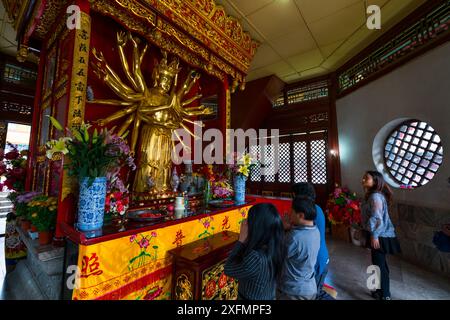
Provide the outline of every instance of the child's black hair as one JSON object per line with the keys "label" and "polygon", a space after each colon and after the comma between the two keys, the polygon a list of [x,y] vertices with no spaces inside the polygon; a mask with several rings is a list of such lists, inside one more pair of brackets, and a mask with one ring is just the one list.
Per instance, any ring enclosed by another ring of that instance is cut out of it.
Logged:
{"label": "child's black hair", "polygon": [[305,199],[305,197],[295,197],[292,202],[292,207],[293,209],[297,214],[302,213],[304,214],[304,219],[310,221],[312,221],[316,219],[316,210],[314,202],[309,199]]}

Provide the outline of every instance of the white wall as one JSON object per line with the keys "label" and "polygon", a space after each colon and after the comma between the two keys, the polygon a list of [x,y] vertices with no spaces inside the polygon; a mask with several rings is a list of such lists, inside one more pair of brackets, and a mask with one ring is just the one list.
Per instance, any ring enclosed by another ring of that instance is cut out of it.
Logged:
{"label": "white wall", "polygon": [[415,118],[429,123],[441,137],[444,150],[444,161],[435,177],[426,185],[414,190],[406,190],[394,189],[395,200],[401,202],[432,208],[450,209],[450,186],[447,180],[450,176],[450,42],[440,46],[418,57],[392,72],[344,97],[337,101],[337,115],[342,175],[342,182],[362,196],[361,177],[366,170],[375,168],[372,156],[372,145],[375,137],[379,130],[389,122],[398,118]]}

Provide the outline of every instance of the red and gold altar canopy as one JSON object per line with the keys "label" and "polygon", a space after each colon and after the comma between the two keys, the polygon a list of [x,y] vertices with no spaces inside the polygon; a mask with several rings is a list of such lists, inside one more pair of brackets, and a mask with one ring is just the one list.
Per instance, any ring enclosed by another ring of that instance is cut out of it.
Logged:
{"label": "red and gold altar canopy", "polygon": [[[211,0],[84,0],[74,4],[82,4],[97,12],[109,16],[130,30],[140,34],[149,41],[175,55],[194,67],[201,69],[222,80],[229,78],[233,80],[233,89],[240,84],[243,90],[246,75],[253,57],[259,44],[251,38],[249,34],[243,31],[242,26],[236,18],[227,15],[223,8]],[[21,43],[27,44],[31,36],[41,40],[46,39],[55,22],[62,15],[66,14],[65,9],[70,2],[63,0],[38,0],[35,4],[31,15],[21,32]],[[12,4],[16,1],[9,0],[10,8],[19,7]],[[60,28],[65,27],[65,23],[61,23]]]}
{"label": "red and gold altar canopy", "polygon": [[[30,47],[41,50],[33,119],[33,131],[28,166],[27,189],[36,190],[59,197],[56,236],[59,240],[63,238],[62,225],[74,225],[76,202],[74,182],[63,169],[61,156],[46,160],[45,143],[50,139],[57,138],[57,134],[50,125],[48,116],[52,116],[67,128],[77,126],[84,122],[97,121],[120,110],[116,105],[98,107],[93,96],[100,100],[110,98],[111,93],[96,76],[93,68],[89,68],[95,60],[94,48],[102,52],[110,63],[117,66],[121,59],[114,53],[117,32],[127,30],[158,49],[148,53],[144,65],[144,77],[152,79],[152,70],[163,50],[183,61],[183,69],[188,64],[202,75],[202,79],[192,91],[193,95],[200,93],[206,98],[213,97],[217,104],[216,118],[210,120],[206,127],[224,130],[230,127],[230,92],[239,87],[244,88],[245,78],[258,45],[243,29],[236,19],[227,15],[222,7],[216,5],[212,0],[24,0],[2,0],[17,29],[20,58],[25,58]],[[77,5],[80,12],[80,25],[78,29],[69,28],[67,22],[72,21],[77,14],[69,5]],[[89,87],[91,99],[87,104]]]}

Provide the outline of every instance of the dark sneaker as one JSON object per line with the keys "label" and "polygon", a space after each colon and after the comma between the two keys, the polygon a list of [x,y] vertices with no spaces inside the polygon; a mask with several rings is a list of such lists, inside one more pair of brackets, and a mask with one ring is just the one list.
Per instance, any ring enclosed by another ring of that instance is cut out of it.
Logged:
{"label": "dark sneaker", "polygon": [[372,291],[371,294],[372,297],[377,300],[381,300],[382,299],[382,295],[381,290],[375,290],[377,291]]}
{"label": "dark sneaker", "polygon": [[392,300],[391,297],[382,297],[381,300]]}

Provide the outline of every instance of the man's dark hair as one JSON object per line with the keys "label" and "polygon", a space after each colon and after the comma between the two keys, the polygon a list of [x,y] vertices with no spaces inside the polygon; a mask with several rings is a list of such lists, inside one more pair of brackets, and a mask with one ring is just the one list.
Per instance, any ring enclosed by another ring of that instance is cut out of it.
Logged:
{"label": "man's dark hair", "polygon": [[292,186],[292,191],[296,194],[293,196],[297,197],[308,198],[312,201],[314,202],[316,198],[316,195],[314,187],[311,183],[305,182],[299,182],[301,183],[297,183]]}
{"label": "man's dark hair", "polygon": [[299,196],[301,197],[295,197],[293,201],[292,202],[292,207],[294,211],[298,214],[299,213],[304,213],[304,219],[310,221],[312,221],[316,219],[316,210],[314,202],[309,199],[304,199],[306,198]]}

